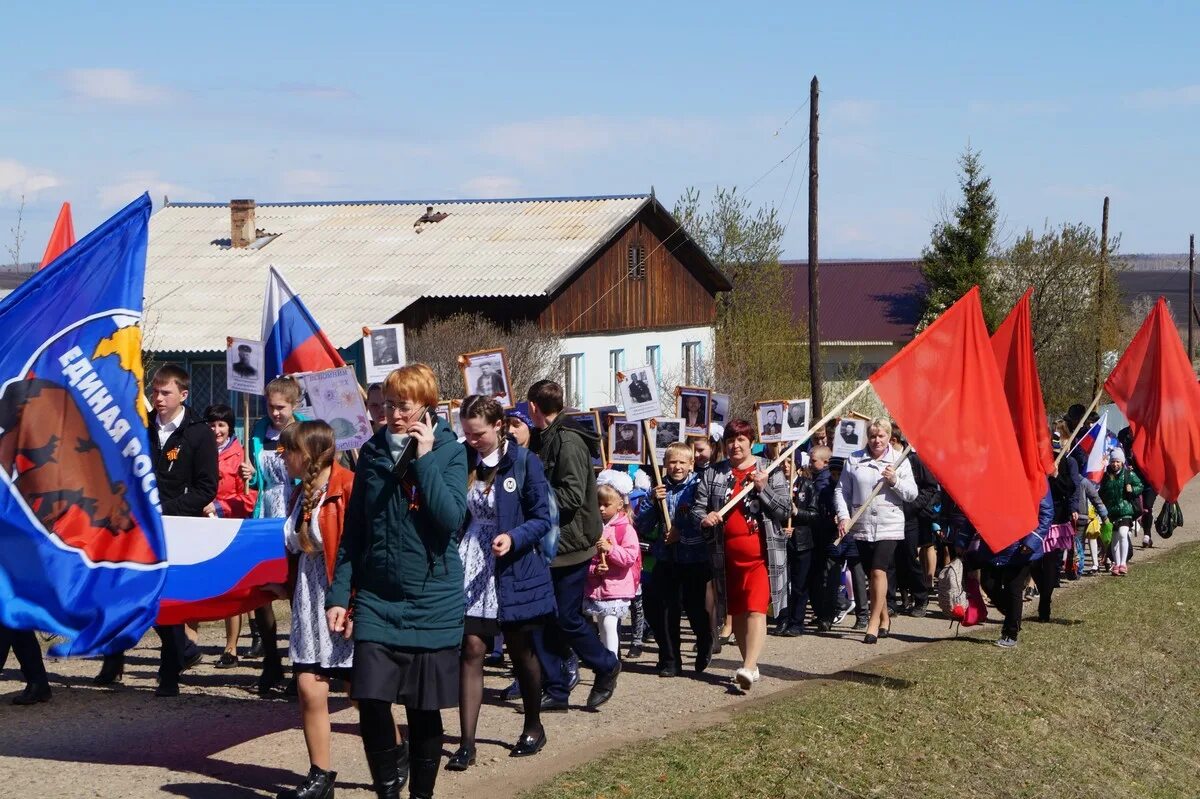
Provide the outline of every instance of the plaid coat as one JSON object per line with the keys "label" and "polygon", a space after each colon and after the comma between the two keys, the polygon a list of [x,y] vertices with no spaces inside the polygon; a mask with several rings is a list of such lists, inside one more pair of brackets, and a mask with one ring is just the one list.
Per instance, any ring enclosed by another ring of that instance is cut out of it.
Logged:
{"label": "plaid coat", "polygon": [[[792,511],[787,482],[781,469],[770,473],[767,487],[764,491],[752,490],[743,501],[746,515],[757,520],[764,537],[773,614],[778,615],[786,606],[788,594],[787,541],[780,528]],[[705,469],[700,479],[692,508],[692,514],[698,525],[709,512],[718,511],[733,495],[732,467],[727,460]],[[728,608],[723,525],[713,527],[701,527],[702,533],[708,545],[716,588],[716,610],[713,619],[724,619]],[[764,469],[770,464],[766,459],[756,458],[758,469]]]}

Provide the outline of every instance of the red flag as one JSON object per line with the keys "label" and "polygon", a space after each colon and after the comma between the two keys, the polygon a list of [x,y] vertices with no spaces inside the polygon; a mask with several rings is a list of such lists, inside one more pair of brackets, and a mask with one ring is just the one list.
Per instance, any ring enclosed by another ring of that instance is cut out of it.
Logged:
{"label": "red flag", "polygon": [[61,208],[39,268],[43,268],[76,243],[73,226],[70,203],[64,202]]}
{"label": "red flag", "polygon": [[1033,496],[1021,459],[1012,422],[982,313],[979,291],[976,286],[870,378],[874,388],[919,455],[993,551],[999,551],[1037,527],[1037,507],[1045,493],[1045,487]]}
{"label": "red flag", "polygon": [[1034,353],[1030,309],[1030,298],[1034,290],[1030,286],[993,335],[991,340],[1017,439],[1018,451],[1033,494],[1044,496],[1047,476],[1055,474],[1056,470],[1046,412]]}
{"label": "red flag", "polygon": [[1161,297],[1105,382],[1105,389],[1127,417],[1134,437],[1133,456],[1140,470],[1157,492],[1168,501],[1177,501],[1184,486],[1200,469],[1200,386],[1163,298]]}

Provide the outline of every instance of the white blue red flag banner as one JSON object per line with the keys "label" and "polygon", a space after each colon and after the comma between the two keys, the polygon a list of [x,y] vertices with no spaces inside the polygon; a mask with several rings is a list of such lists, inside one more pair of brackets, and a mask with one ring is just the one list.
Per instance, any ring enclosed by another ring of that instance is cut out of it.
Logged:
{"label": "white blue red flag banner", "polygon": [[158,623],[167,625],[222,619],[253,610],[276,598],[264,586],[284,583],[287,578],[287,564],[282,519],[220,519],[165,516],[163,520],[170,562],[159,608]]}
{"label": "white blue red flag banner", "polygon": [[1108,431],[1107,422],[1107,411],[1082,435],[1076,446],[1087,456],[1086,460],[1085,475],[1093,482],[1099,482],[1103,476],[1107,464],[1108,454],[1112,448],[1119,446],[1117,439]]}
{"label": "white blue red flag banner", "polygon": [[0,622],[14,629],[33,629],[56,633],[67,640],[51,651],[58,655],[91,655],[122,651],[134,645],[154,622],[166,571],[166,553],[143,395],[141,329],[150,199],[144,194],[33,276],[0,303],[0,326],[6,342],[0,354],[0,607]]}
{"label": "white blue red flag banner", "polygon": [[333,344],[322,330],[309,310],[275,267],[270,266],[265,294],[261,334],[264,345],[264,366],[268,379],[282,375],[319,371],[345,366],[345,362]]}

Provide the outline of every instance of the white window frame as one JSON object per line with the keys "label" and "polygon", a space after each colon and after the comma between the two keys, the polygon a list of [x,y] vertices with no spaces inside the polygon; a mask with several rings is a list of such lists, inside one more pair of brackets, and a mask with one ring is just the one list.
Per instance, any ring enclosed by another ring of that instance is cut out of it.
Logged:
{"label": "white window frame", "polygon": [[584,353],[565,353],[560,356],[559,363],[562,381],[564,406],[578,408],[583,406],[583,398],[585,394],[585,378]]}

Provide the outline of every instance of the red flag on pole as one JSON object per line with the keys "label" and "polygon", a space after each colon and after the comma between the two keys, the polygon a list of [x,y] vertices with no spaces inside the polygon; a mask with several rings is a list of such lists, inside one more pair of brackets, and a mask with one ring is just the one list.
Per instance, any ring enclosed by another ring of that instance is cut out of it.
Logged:
{"label": "red flag on pole", "polygon": [[1177,501],[1184,486],[1200,469],[1200,386],[1164,299],[1160,298],[1105,382],[1105,389],[1127,417],[1134,437],[1133,455],[1139,468],[1154,489],[1168,501]]}
{"label": "red flag on pole", "polygon": [[1053,475],[1056,471],[1047,416],[1034,351],[1030,307],[1030,300],[1033,290],[1030,286],[991,338],[992,345],[1017,439],[1018,451],[1033,494],[1044,495],[1047,476]]}
{"label": "red flag on pole", "polygon": [[982,314],[979,290],[976,286],[873,375],[870,382],[919,455],[993,551],[999,551],[1037,527],[1037,509],[1046,489],[1033,495],[1020,456],[1016,436]]}
{"label": "red flag on pole", "polygon": [[75,238],[70,203],[65,201],[62,206],[41,262],[39,268],[43,268],[76,243]]}

